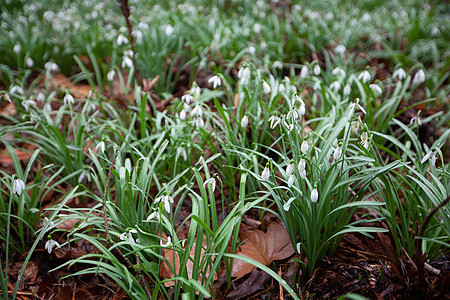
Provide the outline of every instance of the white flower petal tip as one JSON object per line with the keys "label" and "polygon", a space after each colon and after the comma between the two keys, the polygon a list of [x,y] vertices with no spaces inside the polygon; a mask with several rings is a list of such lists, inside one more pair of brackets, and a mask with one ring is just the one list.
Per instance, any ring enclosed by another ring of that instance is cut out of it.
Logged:
{"label": "white flower petal tip", "polygon": [[165,244],[161,238],[160,242],[160,246],[166,248],[171,246],[172,244],[171,237],[169,236],[167,237],[167,241]]}

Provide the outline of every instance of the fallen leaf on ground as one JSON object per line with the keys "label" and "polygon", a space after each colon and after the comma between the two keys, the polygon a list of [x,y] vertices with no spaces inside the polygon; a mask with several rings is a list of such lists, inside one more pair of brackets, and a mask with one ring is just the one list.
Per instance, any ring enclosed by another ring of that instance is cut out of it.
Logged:
{"label": "fallen leaf on ground", "polygon": [[[274,261],[284,259],[290,256],[294,253],[294,249],[290,241],[287,231],[277,223],[270,223],[266,233],[256,229],[256,230],[239,233],[241,240],[246,240],[240,248],[240,250],[237,254],[253,259],[265,265],[268,265]],[[235,259],[233,262],[232,273],[232,277],[240,278],[252,271],[254,266],[241,260]]]}

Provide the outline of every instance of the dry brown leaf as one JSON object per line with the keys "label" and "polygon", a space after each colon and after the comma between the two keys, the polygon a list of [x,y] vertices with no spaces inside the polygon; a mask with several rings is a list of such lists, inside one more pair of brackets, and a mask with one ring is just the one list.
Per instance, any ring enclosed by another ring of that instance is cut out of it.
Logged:
{"label": "dry brown leaf", "polygon": [[61,74],[55,74],[55,75],[47,77],[46,79],[44,76],[44,82],[47,81],[50,83],[50,87],[53,89],[59,88],[63,90],[68,89],[70,90],[72,95],[76,98],[86,98],[89,94],[92,89],[91,85],[76,83],[78,84],[75,84],[66,77],[65,75]]}
{"label": "dry brown leaf", "polygon": [[[270,223],[266,233],[259,230],[256,230],[240,233],[240,237],[242,240],[246,240],[240,248],[240,250],[237,254],[253,259],[265,265],[268,265],[274,261],[284,259],[290,256],[294,253],[294,249],[290,241],[287,231],[277,223]],[[232,277],[240,278],[252,271],[254,266],[241,260],[235,259],[233,262],[232,273]]]}
{"label": "dry brown leaf", "polygon": [[[163,261],[161,265],[160,276],[165,279],[169,279],[175,277],[171,269],[175,269],[178,274],[180,267],[180,259],[177,251],[174,252],[172,249],[163,249],[163,256],[167,259],[168,263],[164,262]],[[189,280],[192,279],[192,274],[194,265],[192,260],[188,260],[186,266],[187,271]],[[194,241],[192,248],[189,255],[193,258],[195,254],[196,243]],[[204,254],[204,249],[206,246],[206,239],[207,238],[203,237],[203,247],[201,253],[201,260]],[[174,286],[174,281],[168,281],[163,283],[167,287]],[[218,279],[216,272],[213,276],[213,281]],[[209,268],[206,272],[206,276],[209,276],[210,271]],[[201,282],[203,275],[199,275],[199,281]]]}
{"label": "dry brown leaf", "polygon": [[[4,167],[13,165],[13,161],[8,150],[4,150],[0,151],[0,165],[4,166]],[[19,160],[19,161],[27,163],[26,162],[30,159],[32,152],[33,151],[28,152],[22,151],[23,150],[14,149]]]}

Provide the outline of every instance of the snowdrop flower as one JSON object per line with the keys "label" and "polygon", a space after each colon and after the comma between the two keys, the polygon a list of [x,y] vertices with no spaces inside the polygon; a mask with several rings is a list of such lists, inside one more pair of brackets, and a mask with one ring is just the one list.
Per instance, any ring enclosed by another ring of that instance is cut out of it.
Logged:
{"label": "snowdrop flower", "polygon": [[290,189],[293,185],[295,181],[295,176],[292,174],[291,174],[288,179],[288,186]]}
{"label": "snowdrop flower", "polygon": [[255,54],[256,50],[254,46],[250,45],[252,46],[247,47],[247,52],[251,55]]}
{"label": "snowdrop flower", "polygon": [[430,150],[423,158],[421,161],[421,164],[424,164],[427,160],[431,158],[431,165],[434,166],[437,160],[437,155],[439,150],[437,149],[434,151]]}
{"label": "snowdrop flower", "polygon": [[13,49],[14,53],[19,54],[19,53],[21,49],[21,45],[18,43],[14,45]]}
{"label": "snowdrop flower", "polygon": [[366,112],[363,107],[359,104],[359,100],[360,101],[358,97],[355,102],[354,102],[350,105],[351,111],[352,114],[353,112],[353,111],[355,108],[356,107],[360,109],[365,115],[366,113]]}
{"label": "snowdrop flower", "polygon": [[357,78],[358,80],[362,80],[363,83],[366,83],[370,81],[371,79],[371,73],[370,75],[369,71],[365,70],[362,72],[361,72]]}
{"label": "snowdrop flower", "polygon": [[241,120],[241,127],[246,128],[248,124],[249,121],[248,116],[244,115]]}
{"label": "snowdrop flower", "polygon": [[188,94],[183,95],[181,98],[181,100],[187,102],[185,103],[190,104],[192,103],[194,99],[192,95],[188,93]]}
{"label": "snowdrop flower", "polygon": [[263,90],[265,94],[270,94],[271,90],[271,88],[267,82],[263,81]]}
{"label": "snowdrop flower", "polygon": [[217,76],[212,76],[208,81],[208,82],[213,84],[213,89],[214,89],[219,86],[221,86],[221,79]]}
{"label": "snowdrop flower", "polygon": [[96,145],[95,150],[99,151],[97,150],[99,150],[104,154],[106,146],[105,147],[105,143],[106,142],[102,141],[100,142]]}
{"label": "snowdrop flower", "polygon": [[349,84],[346,84],[343,90],[344,97],[345,96],[346,96],[350,95],[351,91],[351,88]]}
{"label": "snowdrop flower", "polygon": [[199,118],[196,118],[194,123],[196,128],[203,128],[204,126],[204,122],[202,118],[198,117]]}
{"label": "snowdrop flower", "polygon": [[319,197],[317,187],[315,184],[314,188],[311,193],[311,200],[314,204],[315,203],[318,201],[318,195]]}
{"label": "snowdrop flower", "polygon": [[337,81],[335,81],[330,84],[330,89],[336,92],[338,92],[340,90],[341,86],[341,84]]}
{"label": "snowdrop flower", "polygon": [[301,178],[304,179],[306,178],[306,170],[301,171],[299,173]]}
{"label": "snowdrop flower", "polygon": [[119,170],[119,177],[121,181],[124,181],[125,180],[126,172],[126,168],[124,167],[120,167]]}
{"label": "snowdrop flower", "polygon": [[170,212],[171,203],[175,202],[174,201],[172,197],[167,195],[163,195],[155,199],[154,203],[157,203],[162,202],[164,206],[164,208],[169,214]]}
{"label": "snowdrop flower", "polygon": [[344,70],[338,67],[337,67],[332,71],[332,75],[340,77],[345,77],[346,73]]}
{"label": "snowdrop flower", "polygon": [[249,67],[244,67],[246,68],[241,68],[238,73],[238,77],[241,81],[242,86],[243,85],[247,85],[249,81],[250,75],[250,71]]}
{"label": "snowdrop flower", "polygon": [[119,34],[118,38],[117,39],[117,45],[119,46],[128,44],[128,40],[123,34]]}
{"label": "snowdrop flower", "polygon": [[36,105],[36,102],[34,100],[31,99],[27,100],[22,101],[22,103],[21,103],[23,107],[24,107],[27,112],[28,110],[31,104],[32,105]]}
{"label": "snowdrop flower", "polygon": [[161,219],[160,216],[160,215],[158,211],[155,211],[151,213],[146,220],[147,222],[152,220],[152,219],[156,218],[159,223]]}
{"label": "snowdrop flower", "polygon": [[201,107],[202,106],[197,105],[197,107],[196,105],[192,111],[192,115],[195,116],[202,117],[203,111]]}
{"label": "snowdrop flower", "polygon": [[47,249],[49,254],[51,254],[53,247],[56,246],[58,248],[62,247],[61,246],[60,244],[52,239],[50,235],[48,236],[48,240],[45,245],[45,249]]}
{"label": "snowdrop flower", "polygon": [[398,68],[398,69],[394,71],[393,76],[395,78],[399,80],[403,80],[406,76],[406,73],[404,69],[402,68]]}
{"label": "snowdrop flower", "polygon": [[305,78],[308,74],[308,67],[305,65],[303,65],[300,72],[300,78]]}
{"label": "snowdrop flower", "polygon": [[44,227],[47,226],[48,223],[48,227],[47,230],[48,230],[56,225],[55,224],[55,223],[51,221],[48,221],[50,220],[46,217],[44,217],[43,223]]}
{"label": "snowdrop flower", "polygon": [[434,26],[433,26],[431,30],[431,35],[435,37],[440,35],[440,31],[438,27]]}
{"label": "snowdrop flower", "polygon": [[191,94],[198,98],[199,97],[201,93],[201,88],[197,85],[196,81],[190,91]]}
{"label": "snowdrop flower", "polygon": [[186,112],[184,109],[180,112],[179,117],[180,119],[185,120],[186,118]]}
{"label": "snowdrop flower", "polygon": [[281,82],[278,88],[279,93],[283,93],[285,90],[285,85],[282,83]]}
{"label": "snowdrop flower", "polygon": [[253,30],[255,34],[259,34],[261,32],[262,28],[260,24],[256,23],[255,25],[254,23]]}
{"label": "snowdrop flower", "polygon": [[74,97],[69,93],[66,93],[63,100],[65,102],[63,103],[67,105],[68,103],[73,104],[75,103]]}
{"label": "snowdrop flower", "polygon": [[369,87],[374,93],[375,94],[380,94],[382,93],[382,89],[376,84],[370,84]]}
{"label": "snowdrop flower", "polygon": [[308,152],[309,147],[310,143],[309,141],[305,139],[305,141],[304,139],[301,145],[301,150],[304,155],[307,151]]}
{"label": "snowdrop flower", "polygon": [[136,243],[132,235],[133,233],[137,233],[137,230],[135,229],[131,229],[127,232],[125,232],[120,235],[120,240],[128,240],[133,247]]}
{"label": "snowdrop flower", "polygon": [[346,47],[342,45],[337,45],[335,49],[335,52],[339,54],[342,54],[346,52]]}
{"label": "snowdrop flower", "polygon": [[52,72],[58,72],[59,70],[59,66],[55,63],[50,61],[46,63],[45,63],[44,67],[47,71],[51,73]]}
{"label": "snowdrop flower", "polygon": [[181,155],[183,157],[184,161],[187,161],[187,155],[186,151],[184,147],[178,147],[177,150],[177,158]]}
{"label": "snowdrop flower", "polygon": [[10,93],[13,94],[19,94],[23,95],[24,94],[24,90],[19,86],[16,85],[14,86],[10,89]]}
{"label": "snowdrop flower", "polygon": [[361,22],[367,22],[371,21],[371,17],[370,14],[366,13],[363,14],[365,15],[363,15],[361,20],[363,21]]}
{"label": "snowdrop flower", "polygon": [[341,157],[342,153],[342,143],[339,143],[338,147],[335,148],[333,155],[334,160],[336,160],[336,161]]}
{"label": "snowdrop flower", "polygon": [[124,55],[123,58],[122,64],[122,68],[129,67],[127,68],[131,68],[133,66],[133,62],[131,58],[128,56]]}
{"label": "snowdrop flower", "polygon": [[168,36],[169,36],[173,34],[175,30],[174,30],[173,26],[172,26],[169,24],[165,26],[164,31],[167,37]]}
{"label": "snowdrop flower", "polygon": [[112,70],[108,72],[107,75],[107,80],[111,82],[112,82],[115,76],[115,72],[116,71]]}
{"label": "snowdrop flower", "polygon": [[286,176],[289,177],[291,176],[293,169],[293,165],[292,160],[288,165],[286,169]]}
{"label": "snowdrop flower", "polygon": [[422,120],[419,116],[420,110],[419,112],[416,116],[412,117],[409,124],[412,125],[413,123],[417,123],[418,126],[421,126],[422,124]]}
{"label": "snowdrop flower", "polygon": [[281,62],[279,61],[275,61],[272,66],[273,68],[278,69],[282,69],[282,67],[283,67]]}
{"label": "snowdrop flower", "polygon": [[165,244],[161,238],[160,242],[160,246],[163,247],[170,247],[172,244],[171,237],[169,236],[167,237],[167,241]]}
{"label": "snowdrop flower", "polygon": [[423,70],[421,69],[419,69],[416,73],[413,79],[412,84],[414,85],[418,85],[424,82],[425,80],[425,74]]}
{"label": "snowdrop flower", "polygon": [[26,60],[26,64],[28,68],[32,68],[34,66],[34,62],[32,58],[28,57]]}
{"label": "snowdrop flower", "polygon": [[261,175],[263,181],[268,181],[270,175],[270,171],[268,167],[268,164],[266,164],[266,166],[263,171]]}
{"label": "snowdrop flower", "polygon": [[89,181],[87,182],[91,182],[91,178],[90,174],[88,170],[83,170],[78,180],[78,183],[81,183],[84,179],[85,178]]}
{"label": "snowdrop flower", "polygon": [[36,99],[38,102],[42,102],[45,101],[45,97],[44,93],[40,92],[39,92],[36,97]]}
{"label": "snowdrop flower", "polygon": [[17,194],[19,197],[24,189],[25,191],[25,185],[23,181],[24,180],[19,179],[15,179],[13,183],[13,187],[12,192]]}
{"label": "snowdrop flower", "polygon": [[362,144],[364,148],[368,149],[369,145],[370,145],[369,140],[369,136],[367,132],[363,132],[361,136],[361,146]]}
{"label": "snowdrop flower", "polygon": [[205,188],[208,184],[209,187],[210,185],[213,193],[214,193],[216,185],[216,181],[214,177],[211,178],[204,182],[204,183]]}
{"label": "snowdrop flower", "polygon": [[273,129],[279,124],[281,120],[278,116],[272,115],[268,120],[270,123],[270,128]]}
{"label": "snowdrop flower", "polygon": [[321,71],[321,69],[319,65],[317,63],[314,67],[313,71],[316,76],[320,75]]}
{"label": "snowdrop flower", "polygon": [[301,172],[305,171],[306,166],[306,162],[305,159],[302,158],[299,163],[298,166],[298,171]]}

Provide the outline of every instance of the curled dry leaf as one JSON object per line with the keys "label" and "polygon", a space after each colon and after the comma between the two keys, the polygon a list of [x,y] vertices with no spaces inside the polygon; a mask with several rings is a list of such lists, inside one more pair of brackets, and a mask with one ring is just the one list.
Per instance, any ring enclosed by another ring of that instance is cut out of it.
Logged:
{"label": "curled dry leaf", "polygon": [[[255,230],[246,232],[241,232],[240,235],[241,240],[245,240],[237,254],[253,259],[265,265],[269,265],[271,262],[284,259],[294,254],[294,249],[290,241],[287,231],[277,223],[270,223],[266,233],[259,230]],[[251,272],[254,266],[241,260],[234,259],[233,263],[232,272],[232,277],[240,278]]]}

